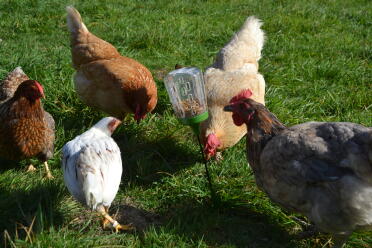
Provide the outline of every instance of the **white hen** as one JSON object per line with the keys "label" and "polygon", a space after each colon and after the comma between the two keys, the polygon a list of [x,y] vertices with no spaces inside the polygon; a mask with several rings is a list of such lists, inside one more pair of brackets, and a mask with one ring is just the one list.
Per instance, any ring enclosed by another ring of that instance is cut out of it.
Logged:
{"label": "white hen", "polygon": [[117,144],[111,137],[112,134],[121,121],[113,117],[105,117],[87,131],[65,144],[63,148],[62,168],[63,170],[65,183],[69,191],[77,201],[92,210],[97,211],[104,217],[103,224],[104,228],[110,222],[116,231],[121,230],[129,230],[133,228],[129,225],[121,225],[108,214],[108,210],[117,193],[121,179],[122,169],[122,164],[120,150]]}

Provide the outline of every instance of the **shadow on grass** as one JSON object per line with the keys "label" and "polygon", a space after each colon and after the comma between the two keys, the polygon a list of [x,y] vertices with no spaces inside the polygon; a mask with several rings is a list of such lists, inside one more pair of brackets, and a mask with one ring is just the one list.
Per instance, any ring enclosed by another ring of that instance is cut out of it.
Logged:
{"label": "shadow on grass", "polygon": [[5,238],[5,230],[9,235],[10,239],[18,238],[24,240],[26,236],[26,232],[24,228],[28,229],[32,226],[31,234],[35,234],[50,227],[59,228],[63,223],[62,213],[56,211],[56,206],[60,203],[61,189],[53,182],[47,181],[34,186],[34,182],[30,182],[30,188],[23,189],[19,189],[16,183],[7,188],[2,187],[0,190],[0,242],[1,246],[6,243]]}
{"label": "shadow on grass", "polygon": [[0,165],[1,163],[0,169],[0,173],[4,172],[11,169],[16,169],[16,170],[22,167],[20,166],[19,162],[8,160],[1,158],[0,159]]}
{"label": "shadow on grass", "polygon": [[152,226],[156,227],[161,225],[164,220],[159,214],[140,209],[129,205],[123,204],[124,205],[114,206],[110,209],[110,213],[116,215],[116,218],[120,224],[131,224],[136,230],[138,232],[142,233]]}
{"label": "shadow on grass", "polygon": [[208,203],[198,203],[185,200],[167,210],[163,214],[154,213],[143,210],[127,205],[114,206],[111,210],[112,214],[116,213],[116,217],[119,222],[123,224],[131,224],[136,228],[137,234],[141,237],[145,235],[147,230],[151,227],[158,229],[165,229],[167,233],[173,233],[177,235],[191,239],[197,243],[202,239],[209,247],[222,246],[247,247],[260,247],[264,248],[271,247],[296,247],[295,243],[291,242],[291,237],[283,227],[274,219],[252,209],[248,205],[238,206],[234,206],[230,203],[220,203],[219,207],[213,207]]}
{"label": "shadow on grass", "polygon": [[213,207],[208,203],[203,204],[192,202],[184,202],[176,206],[167,214],[169,221],[168,228],[174,229],[177,233],[191,238],[197,241],[202,239],[210,246],[217,246],[232,245],[236,247],[295,247],[291,241],[291,237],[283,227],[274,219],[269,216],[263,214],[252,209],[247,205],[234,206],[234,204],[229,202],[220,202],[218,207]]}
{"label": "shadow on grass", "polygon": [[160,137],[156,139],[149,139],[140,133],[126,133],[120,132],[114,136],[122,152],[123,170],[123,179],[130,182],[138,185],[147,186],[151,185],[152,182],[160,180],[163,177],[167,175],[176,173],[178,171],[193,165],[201,159],[200,155],[185,144],[179,143],[173,136]]}
{"label": "shadow on grass", "polygon": [[[156,80],[158,89],[158,101],[156,106],[154,110],[153,109],[153,113],[163,114],[165,111],[172,108],[171,105],[169,98],[169,97],[165,88],[163,80]],[[164,77],[166,75],[165,73]]]}

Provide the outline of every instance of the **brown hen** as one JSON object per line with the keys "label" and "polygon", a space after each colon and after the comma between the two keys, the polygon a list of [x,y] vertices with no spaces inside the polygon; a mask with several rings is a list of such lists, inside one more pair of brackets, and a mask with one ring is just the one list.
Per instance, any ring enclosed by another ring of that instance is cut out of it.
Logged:
{"label": "brown hen", "polygon": [[[1,86],[1,92],[6,92],[9,96],[0,103],[0,157],[11,160],[18,161],[35,157],[44,163],[46,171],[46,177],[53,178],[48,167],[47,160],[53,156],[55,135],[54,132],[55,128],[55,124],[51,115],[43,109],[40,99],[44,94],[42,86],[36,80],[27,80],[20,83],[21,80],[29,78],[18,68],[10,74]],[[11,85],[12,87],[4,88]]]}
{"label": "brown hen", "polygon": [[67,22],[69,30],[71,34],[71,49],[73,65],[76,70],[74,78],[75,88],[81,100],[86,104],[92,107],[99,109],[112,116],[123,119],[127,113],[134,113],[134,118],[138,121],[144,118],[147,113],[152,111],[155,107],[157,102],[157,90],[156,85],[150,72],[147,68],[135,60],[127,57],[121,56],[114,46],[90,33],[83,22],[78,11],[72,7],[67,7]]}

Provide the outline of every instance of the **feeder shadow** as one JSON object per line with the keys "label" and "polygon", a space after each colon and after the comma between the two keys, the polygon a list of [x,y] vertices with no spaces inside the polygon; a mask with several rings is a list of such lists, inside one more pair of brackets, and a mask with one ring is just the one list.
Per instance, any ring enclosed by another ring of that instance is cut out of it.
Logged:
{"label": "feeder shadow", "polygon": [[124,179],[137,184],[145,186],[164,177],[173,174],[178,171],[195,164],[196,162],[201,160],[200,154],[192,150],[184,144],[180,144],[176,139],[177,138],[171,136],[161,137],[155,140],[150,140],[145,136],[140,133],[119,132],[114,136],[122,152],[123,170],[123,175]]}
{"label": "feeder shadow", "polygon": [[291,241],[291,237],[283,227],[276,220],[269,217],[252,209],[248,206],[233,206],[229,203],[220,203],[219,208],[213,207],[207,203],[202,204],[194,202],[186,202],[188,201],[179,204],[167,214],[169,221],[167,228],[174,230],[182,236],[186,236],[192,239],[196,242],[202,239],[210,247],[219,246],[250,247],[297,247]]}

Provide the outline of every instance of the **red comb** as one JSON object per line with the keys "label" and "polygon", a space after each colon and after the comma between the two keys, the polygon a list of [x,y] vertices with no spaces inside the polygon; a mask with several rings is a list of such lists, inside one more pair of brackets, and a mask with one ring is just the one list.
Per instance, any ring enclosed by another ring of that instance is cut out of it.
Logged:
{"label": "red comb", "polygon": [[232,98],[229,103],[234,103],[239,101],[243,99],[247,99],[251,97],[253,93],[252,92],[250,89],[245,89],[247,90],[243,90],[237,95]]}
{"label": "red comb", "polygon": [[44,94],[44,92],[43,88],[39,82],[35,81],[35,83],[41,94]]}

